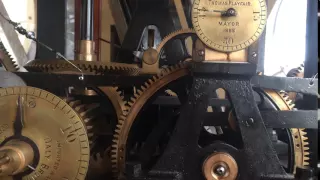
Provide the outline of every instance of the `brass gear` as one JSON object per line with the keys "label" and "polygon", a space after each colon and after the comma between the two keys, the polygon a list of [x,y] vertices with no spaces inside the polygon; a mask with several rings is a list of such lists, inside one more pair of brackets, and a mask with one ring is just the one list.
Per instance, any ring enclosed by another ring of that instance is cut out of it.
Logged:
{"label": "brass gear", "polygon": [[[155,76],[147,81],[142,87],[141,85],[141,90],[137,90],[137,91],[128,103],[130,107],[128,113],[121,116],[118,122],[117,129],[115,130],[111,154],[112,167],[113,171],[118,178],[123,178],[125,173],[126,144],[130,130],[138,114],[146,102],[150,98],[160,89],[164,87],[168,84],[176,80],[189,74],[186,64],[178,64],[178,65],[164,69],[159,75]],[[296,161],[295,162],[295,166],[303,166],[308,165],[308,144],[306,134],[303,129],[291,129],[293,140],[294,138],[295,150],[294,148]],[[271,90],[267,90],[266,93],[273,99],[277,106],[279,106],[279,110],[290,110],[295,106],[289,102],[291,102],[288,97],[283,94],[283,92],[279,93]]]}
{"label": "brass gear", "polygon": [[[305,129],[291,128],[292,138],[294,143],[295,161],[294,172],[297,166],[301,167],[310,165],[309,164],[309,146],[307,134],[305,131]],[[265,90],[265,92],[273,101],[281,111],[286,111],[294,109],[294,105],[289,97],[288,93],[284,91],[277,92],[272,90]]]}
{"label": "brass gear", "polygon": [[99,109],[99,104],[84,104],[80,101],[82,100],[76,100],[71,98],[65,100],[69,105],[69,106],[73,108],[81,118],[83,122],[85,125],[87,131],[87,135],[89,140],[89,144],[92,145],[95,138],[94,129],[94,124],[97,119],[97,117],[95,111],[98,107]]}
{"label": "brass gear", "polygon": [[165,37],[163,39],[158,45],[156,49],[159,54],[161,54],[162,50],[167,43],[172,40],[178,37],[178,36],[185,35],[194,35],[196,34],[194,30],[192,29],[180,29],[182,30],[178,30],[171,33]]}
{"label": "brass gear", "polygon": [[19,66],[13,59],[9,53],[4,46],[2,42],[0,42],[0,62],[4,67],[6,70],[7,71],[14,72],[19,71]]}
{"label": "brass gear", "polygon": [[[87,61],[73,60],[75,61],[70,61],[74,64],[85,73],[95,75],[108,73],[113,74],[118,74],[135,75],[139,74],[140,70],[140,69],[137,65],[133,64],[115,63],[114,62],[110,63],[104,63],[97,61]],[[52,60],[34,60],[27,64],[25,67],[28,71],[33,72],[40,72],[69,73],[73,74],[80,73],[76,68],[69,63],[64,60],[59,59],[56,59]]]}
{"label": "brass gear", "polygon": [[[7,142],[12,138],[21,142],[25,142],[34,147],[31,153],[38,156],[29,164],[34,170],[29,172],[28,168],[23,169],[23,173],[30,172],[27,174],[22,174],[22,179],[75,179],[84,180],[87,172],[90,154],[88,137],[85,123],[78,113],[62,99],[44,90],[27,86],[23,87],[0,88],[0,113],[2,116],[0,123],[3,132],[0,135],[1,149],[6,148]],[[22,97],[21,103],[23,108],[22,118],[24,117],[21,137],[17,138],[14,131],[13,124],[18,113],[17,102]],[[25,138],[31,141],[22,140]]]}

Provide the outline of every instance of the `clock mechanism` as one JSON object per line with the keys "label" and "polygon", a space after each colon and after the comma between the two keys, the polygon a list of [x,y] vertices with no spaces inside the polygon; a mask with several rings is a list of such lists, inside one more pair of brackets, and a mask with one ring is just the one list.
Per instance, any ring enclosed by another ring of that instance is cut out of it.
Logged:
{"label": "clock mechanism", "polygon": [[[76,2],[75,7],[80,7],[81,11],[76,10],[75,27],[75,59],[71,60],[38,39],[35,33],[29,31],[3,14],[0,18],[10,26],[13,34],[17,32],[41,46],[55,56],[47,60],[41,57],[24,64],[8,51],[7,43],[0,42],[0,134],[0,180],[104,180],[102,179],[129,180],[238,180],[259,179],[296,180],[315,179],[318,162],[316,136],[318,121],[317,105],[313,103],[319,97],[317,88],[318,84],[317,74],[306,79],[308,63],[303,64],[291,70],[286,77],[264,76],[263,56],[268,16],[272,8],[268,0],[161,0],[101,1],[102,7],[90,0]],[[100,20],[103,26],[95,24],[98,20],[94,19],[98,10],[108,12],[110,17]],[[109,32],[110,41],[94,33]]]}

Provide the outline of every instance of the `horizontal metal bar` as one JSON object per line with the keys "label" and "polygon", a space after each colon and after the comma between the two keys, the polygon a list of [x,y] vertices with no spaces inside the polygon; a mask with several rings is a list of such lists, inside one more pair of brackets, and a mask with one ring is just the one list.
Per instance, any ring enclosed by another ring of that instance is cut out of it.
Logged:
{"label": "horizontal metal bar", "polygon": [[[316,129],[318,128],[317,111],[306,110],[306,111],[298,110],[300,111],[264,111],[260,112],[266,127],[269,128],[303,128]],[[205,120],[203,125],[206,126],[227,126],[229,125],[228,118],[229,113],[225,112],[215,112],[213,113],[205,113],[203,116]]]}
{"label": "horizontal metal bar", "polygon": [[39,73],[27,72],[29,73],[21,72],[16,72],[16,74],[24,80],[28,86],[33,86],[41,88],[48,88],[59,87],[57,88],[74,86],[77,87],[87,87],[110,86],[115,86],[130,87],[134,84],[137,85],[142,84],[148,80],[152,76],[143,76],[111,75],[84,75],[84,80],[79,80],[79,75],[71,74],[63,74]]}
{"label": "horizontal metal bar", "polygon": [[[318,79],[306,78],[279,77],[263,76],[255,76],[251,78],[251,83],[253,87],[263,88],[264,89],[283,90],[289,92],[298,92],[300,93],[313,95],[317,96],[318,94],[318,88],[317,90],[318,84]],[[309,82],[313,82],[312,86]]]}
{"label": "horizontal metal bar", "polygon": [[318,122],[317,117],[318,119],[318,113],[317,111],[309,110],[300,110],[298,111],[265,111],[267,112],[261,111],[261,115],[264,121],[266,127],[279,128],[304,128],[317,129],[318,127]]}

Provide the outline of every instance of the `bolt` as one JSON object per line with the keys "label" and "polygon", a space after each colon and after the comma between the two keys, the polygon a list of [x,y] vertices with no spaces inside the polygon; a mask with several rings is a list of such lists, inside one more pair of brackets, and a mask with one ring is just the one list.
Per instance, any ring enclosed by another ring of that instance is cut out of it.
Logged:
{"label": "bolt", "polygon": [[253,125],[254,123],[254,119],[252,118],[248,118],[250,119],[246,120],[246,122],[245,122],[247,127],[249,127]]}
{"label": "bolt", "polygon": [[252,55],[253,58],[256,58],[257,57],[257,53],[255,52],[253,52]]}
{"label": "bolt", "polygon": [[215,174],[221,177],[225,176],[227,172],[227,171],[226,167],[222,166],[223,165],[219,165],[215,167],[214,172]]}
{"label": "bolt", "polygon": [[198,53],[199,56],[203,56],[204,55],[204,51],[203,50],[199,50]]}
{"label": "bolt", "polygon": [[36,106],[36,102],[34,101],[29,101],[28,103],[28,107],[33,108],[37,107]]}

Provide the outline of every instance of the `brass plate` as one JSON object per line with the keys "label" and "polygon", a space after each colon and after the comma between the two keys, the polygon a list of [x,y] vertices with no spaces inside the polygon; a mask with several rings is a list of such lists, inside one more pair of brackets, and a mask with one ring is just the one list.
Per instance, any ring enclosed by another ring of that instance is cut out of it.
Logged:
{"label": "brass plate", "polygon": [[64,101],[58,97],[46,91],[37,88],[29,87],[16,87],[12,88],[0,88],[0,143],[14,134],[13,125],[16,116],[17,106],[17,102],[19,95],[24,99],[23,104],[24,110],[24,127],[21,134],[33,141],[36,145],[39,151],[40,157],[39,162],[32,173],[23,177],[24,180],[35,179],[39,180],[52,179],[62,179],[66,180],[77,179],[81,180],[85,179],[88,167],[90,152],[89,144],[85,125],[77,113]]}
{"label": "brass plate", "polygon": [[265,28],[267,17],[267,8],[264,0],[214,0],[216,1],[208,0],[195,0],[192,9],[192,20],[193,26],[198,36],[204,44],[205,43],[209,48],[224,52],[229,52],[238,51],[247,47],[257,40]]}

